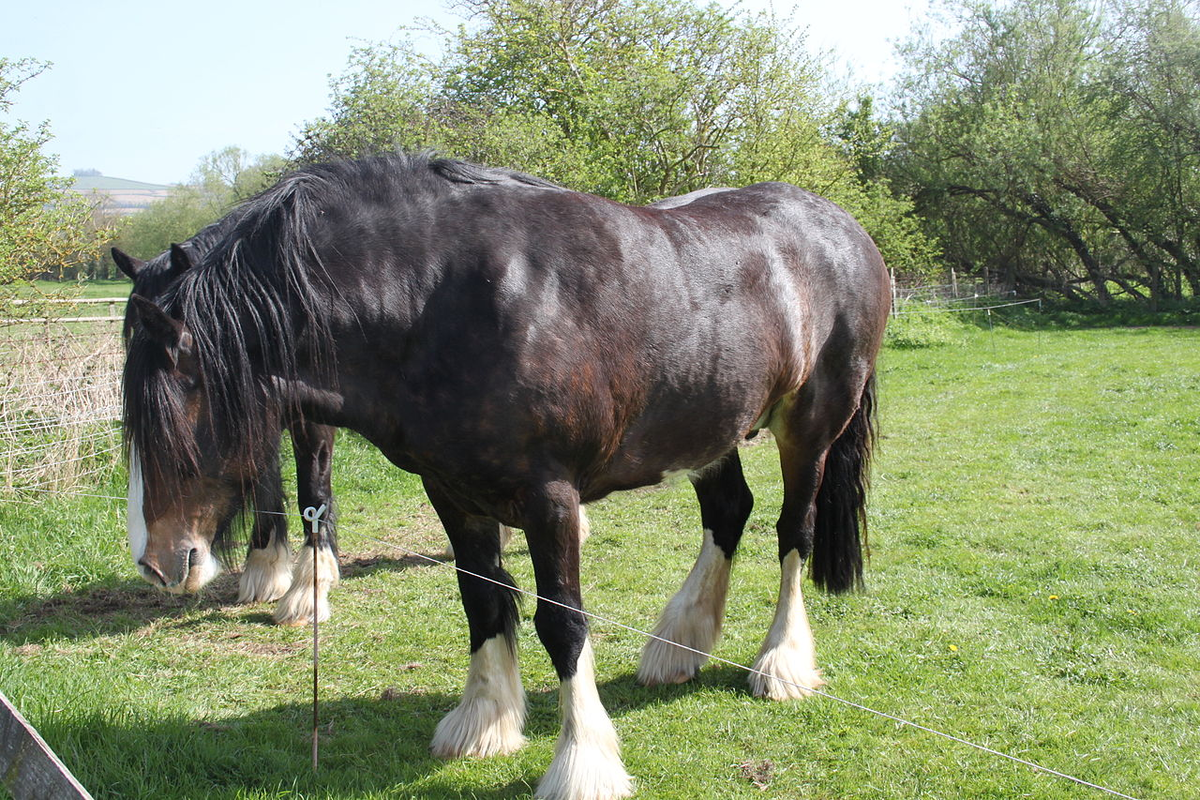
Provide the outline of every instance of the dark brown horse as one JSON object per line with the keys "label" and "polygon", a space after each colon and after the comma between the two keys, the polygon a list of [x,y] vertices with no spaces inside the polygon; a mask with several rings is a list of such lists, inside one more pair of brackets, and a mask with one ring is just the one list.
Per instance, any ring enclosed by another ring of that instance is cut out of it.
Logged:
{"label": "dark brown horse", "polygon": [[[298,418],[287,421],[297,473],[297,499],[300,509],[325,506],[326,510],[315,533],[312,521],[303,520],[304,549],[294,560],[288,540],[283,489],[278,463],[262,464],[248,504],[255,511],[247,521],[250,526],[249,547],[239,580],[238,603],[279,602],[273,617],[278,624],[296,626],[329,619],[328,590],[338,581],[337,560],[336,512],[331,485],[332,456],[336,429]],[[133,281],[132,293],[151,300],[161,298],[209,248],[226,236],[237,220],[236,212],[207,227],[181,245],[172,245],[170,249],[145,262],[112,248],[113,262]],[[324,575],[315,598],[312,589],[312,547],[328,552],[320,561],[335,566],[332,574]],[[146,544],[142,527],[130,525],[130,546],[135,562],[140,561]],[[133,305],[128,305],[123,332],[128,343],[137,317]],[[215,575],[220,565],[215,559],[209,559],[208,570]]]}
{"label": "dark brown horse", "polygon": [[[800,589],[806,560],[819,587],[842,592],[861,582],[861,527],[872,425],[874,363],[890,305],[886,270],[870,238],[842,209],[797,187],[775,183],[700,193],[654,207],[636,208],[565,190],[529,176],[442,160],[396,156],[304,168],[241,208],[227,233],[157,301],[131,297],[137,316],[125,370],[125,425],[131,460],[130,525],[144,531],[141,572],[165,587],[199,588],[220,535],[275,458],[282,426],[294,416],[359,431],[398,466],[420,475],[465,570],[508,585],[498,545],[500,523],[525,529],[540,598],[534,624],[562,682],[563,727],[553,760],[537,791],[544,798],[616,798],[631,792],[613,729],[596,690],[578,577],[580,504],[688,470],[700,502],[706,540],[696,566],[664,612],[656,633],[703,652],[712,648],[720,629],[731,561],[752,504],[736,445],[766,427],[777,440],[785,489],[778,530],[782,577],[780,600],[750,680],[755,693],[778,699],[803,696],[821,682]],[[436,728],[433,751],[445,757],[509,752],[522,744],[524,702],[515,660],[516,598],[505,586],[460,573],[459,582],[470,630],[471,663],[462,702]],[[652,639],[643,654],[638,677],[647,684],[688,680],[705,658]]]}

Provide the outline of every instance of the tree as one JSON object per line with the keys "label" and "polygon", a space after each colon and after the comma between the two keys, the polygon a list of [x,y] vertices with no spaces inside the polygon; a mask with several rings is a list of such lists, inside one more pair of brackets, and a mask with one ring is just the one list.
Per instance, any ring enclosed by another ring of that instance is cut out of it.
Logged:
{"label": "tree", "polygon": [[859,181],[854,160],[841,151],[828,133],[838,109],[821,91],[822,67],[806,53],[802,34],[771,16],[739,13],[678,0],[467,0],[470,25],[445,34],[444,56],[437,64],[423,60],[406,44],[369,45],[354,52],[347,72],[333,82],[331,114],[304,126],[292,156],[301,161],[427,146],[447,155],[533,172],[569,186],[636,204],[709,186],[744,185],[763,180],[786,180],[827,195],[861,216],[893,264],[906,269],[927,269],[932,250],[909,214],[911,202],[893,197],[885,181]]}
{"label": "tree", "polygon": [[[91,259],[111,233],[110,227],[93,225],[93,208],[87,199],[69,190],[70,180],[56,176],[57,158],[44,150],[52,137],[47,122],[33,127],[23,122],[0,122],[0,285],[7,285],[46,272],[57,273],[73,264]],[[41,74],[50,65],[29,59],[15,60],[0,57],[0,113],[7,114],[13,102],[12,95],[27,81]]]}
{"label": "tree", "polygon": [[1109,147],[1099,153],[1095,163],[1081,163],[1064,176],[1063,187],[1099,212],[1146,272],[1150,303],[1169,297],[1181,299],[1185,281],[1194,297],[1200,295],[1200,139],[1200,25],[1197,21],[1198,4],[1163,0],[1139,0],[1118,5],[1114,11],[1116,29],[1122,31],[1099,79],[1112,98],[1106,107],[1112,132]]}
{"label": "tree", "polygon": [[280,175],[285,166],[283,158],[274,154],[253,159],[245,150],[231,146],[212,153],[202,159],[188,183],[174,188],[166,199],[154,203],[129,219],[119,235],[117,243],[121,249],[138,258],[148,259],[167,249],[173,243],[185,241],[207,225],[222,217],[235,205],[265,188]]}
{"label": "tree", "polygon": [[1190,135],[1200,111],[1200,28],[1178,0],[1114,0],[1106,8],[1076,0],[1040,0],[1008,5],[968,0],[949,6],[960,32],[942,42],[923,36],[908,45],[909,72],[901,87],[900,151],[888,166],[893,179],[911,191],[931,233],[939,238],[950,261],[962,271],[990,271],[1014,285],[1109,303],[1115,291],[1156,306],[1166,297],[1181,298],[1184,279],[1197,289],[1197,210],[1200,197],[1199,147]]}
{"label": "tree", "polygon": [[434,90],[429,66],[407,42],[395,43],[387,42],[354,48],[349,58],[347,72],[331,81],[331,115],[304,124],[293,149],[292,157],[295,162],[308,163],[400,149],[413,150],[437,141],[436,124],[426,105]]}

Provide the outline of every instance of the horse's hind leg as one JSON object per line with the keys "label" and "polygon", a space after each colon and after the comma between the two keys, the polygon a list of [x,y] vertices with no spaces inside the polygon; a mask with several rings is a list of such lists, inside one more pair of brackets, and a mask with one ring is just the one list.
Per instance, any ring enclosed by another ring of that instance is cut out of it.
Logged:
{"label": "horse's hind leg", "polygon": [[690,476],[699,501],[704,532],[704,541],[699,557],[680,589],[667,605],[643,651],[637,675],[639,681],[645,685],[685,682],[695,676],[718,640],[722,625],[732,560],[753,506],[753,497],[743,475],[738,452],[735,448],[720,460]]}
{"label": "horse's hind leg", "polygon": [[[861,487],[870,438],[863,429],[870,427],[871,390],[863,390],[864,379],[824,381],[814,379],[775,413],[770,424],[779,447],[784,487],[783,507],[777,526],[781,572],[780,596],[774,620],[756,661],[750,681],[754,694],[780,700],[804,697],[824,683],[815,662],[813,638],[801,590],[805,562],[815,551],[814,574],[822,576],[818,582],[830,591],[846,591],[861,577],[861,555],[858,524],[842,525],[848,516],[856,521],[863,502]],[[818,508],[822,511],[824,527],[818,532]]]}
{"label": "horse's hind leg", "polygon": [[446,758],[465,756],[482,757],[513,752],[524,744],[525,698],[519,675],[516,648],[517,602],[515,593],[504,586],[513,584],[512,578],[501,566],[500,526],[495,520],[466,514],[434,483],[426,480],[426,490],[458,555],[458,581],[470,631],[471,661],[462,700],[437,726],[431,748],[435,756]]}
{"label": "horse's hind leg", "polygon": [[632,793],[632,782],[622,763],[616,731],[601,701],[596,687],[593,655],[586,618],[577,609],[582,609],[579,576],[579,507],[577,491],[565,482],[553,482],[530,494],[526,504],[526,534],[537,581],[539,599],[534,621],[539,637],[551,659],[560,681],[561,730],[550,766],[537,787],[535,796],[552,800],[616,800]]}
{"label": "horse's hind leg", "polygon": [[[339,567],[337,558],[336,515],[331,486],[333,446],[336,428],[298,420],[289,426],[297,468],[297,499],[301,509],[326,507],[324,514],[315,522],[304,519],[305,544],[294,560],[292,583],[276,609],[274,619],[279,624],[293,626],[307,625],[315,616],[318,621],[326,621],[330,615],[328,592],[339,580]],[[317,593],[314,600],[314,565],[316,570]]]}
{"label": "horse's hind leg", "polygon": [[283,509],[283,489],[277,461],[262,472],[253,491],[253,506],[256,511],[251,531],[249,552],[240,577],[237,603],[273,602],[279,599],[287,592],[292,580],[291,550],[287,538],[287,519]]}

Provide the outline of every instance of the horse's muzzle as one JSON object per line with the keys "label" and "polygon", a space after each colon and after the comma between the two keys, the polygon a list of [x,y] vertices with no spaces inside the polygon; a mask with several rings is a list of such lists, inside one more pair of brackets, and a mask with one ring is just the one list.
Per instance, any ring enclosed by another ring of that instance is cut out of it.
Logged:
{"label": "horse's muzzle", "polygon": [[149,550],[136,562],[139,572],[145,580],[159,588],[172,593],[192,593],[198,591],[219,573],[220,565],[207,546],[190,546],[185,545],[170,553],[166,559],[158,558]]}

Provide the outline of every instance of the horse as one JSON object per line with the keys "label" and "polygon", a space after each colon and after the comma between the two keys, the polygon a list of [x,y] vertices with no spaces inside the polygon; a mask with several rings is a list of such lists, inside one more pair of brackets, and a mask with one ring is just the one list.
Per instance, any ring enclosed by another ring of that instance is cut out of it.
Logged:
{"label": "horse", "polygon": [[688,472],[700,505],[704,541],[696,565],[664,609],[636,673],[644,685],[688,681],[699,671],[720,632],[732,561],[754,501],[738,456],[738,443],[767,428],[778,445],[784,496],[776,527],[781,575],[779,602],[749,679],[753,694],[780,700],[807,696],[822,683],[800,585],[806,563],[816,586],[838,594],[862,585],[867,477],[874,436],[875,362],[891,304],[886,267],[870,236],[836,204],[789,184],[771,183],[707,192],[661,208],[627,206],[519,173],[423,155],[392,155],[302,167],[241,207],[226,233],[156,300],[131,295],[136,320],[122,379],[130,482],[129,525],[146,538],[137,566],[144,576],[162,587],[196,591],[208,577],[204,564],[277,451],[282,425],[292,416],[358,431],[399,468],[418,474],[459,559],[458,583],[469,630],[470,661],[462,701],[436,725],[431,751],[441,758],[509,753],[522,746],[525,706],[516,657],[517,597],[501,559],[500,525],[524,529],[538,593],[534,627],[559,676],[562,728],[537,797],[591,800],[626,797],[633,791],[614,727],[599,697],[579,582],[580,506],[616,491],[656,484],[670,473]]}
{"label": "horse", "polygon": [[[304,519],[304,551],[293,561],[287,533],[287,518],[283,508],[283,489],[278,460],[264,466],[251,492],[248,550],[239,580],[238,603],[279,602],[272,619],[279,625],[298,626],[330,619],[329,589],[338,582],[336,524],[336,512],[331,485],[333,449],[336,429],[297,417],[287,421],[297,473],[297,500],[300,508],[325,506],[327,510],[315,532],[312,521]],[[202,254],[226,233],[237,218],[235,212],[208,226],[186,242],[174,245],[148,262],[128,255],[115,247],[110,251],[115,264],[133,283],[132,294],[154,299],[160,297],[193,266],[195,256]],[[315,547],[327,552],[324,562],[334,564],[335,570],[321,581],[315,598],[312,589],[311,550]],[[131,525],[129,540],[135,562],[139,560],[146,544],[143,531]],[[137,318],[132,305],[127,305],[122,335],[128,345]],[[214,576],[220,571],[221,562],[213,557],[202,567]]]}

